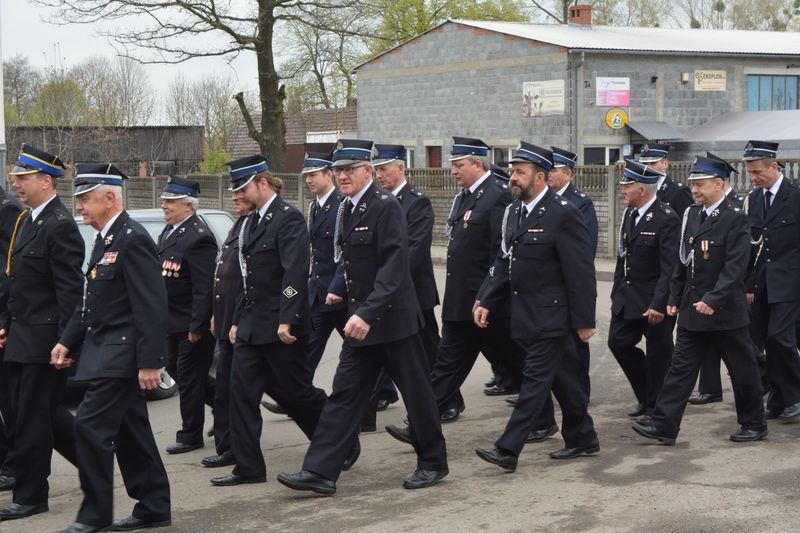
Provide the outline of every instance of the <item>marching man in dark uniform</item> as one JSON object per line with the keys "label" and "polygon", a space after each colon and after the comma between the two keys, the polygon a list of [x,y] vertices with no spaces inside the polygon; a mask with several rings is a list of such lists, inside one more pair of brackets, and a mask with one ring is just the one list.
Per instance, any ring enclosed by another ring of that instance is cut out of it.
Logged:
{"label": "marching man in dark uniform", "polygon": [[672,362],[651,415],[641,418],[634,423],[633,429],[642,436],[671,446],[675,443],[687,402],[706,352],[711,349],[722,353],[730,370],[736,403],[737,419],[742,428],[730,435],[730,441],[741,442],[760,440],[768,434],[762,403],[762,388],[755,355],[748,332],[749,320],[744,282],[750,254],[750,241],[747,217],[724,197],[724,176],[729,172],[724,163],[703,157],[697,157],[690,176],[692,193],[699,205],[688,208],[683,217],[678,264],[671,281],[667,314],[678,317],[677,334]]}
{"label": "marching man in dark uniform", "polygon": [[513,472],[530,431],[534,428],[535,420],[553,391],[562,409],[564,448],[550,454],[553,459],[567,459],[598,453],[600,448],[592,420],[588,413],[588,395],[584,388],[585,379],[571,334],[574,328],[582,342],[587,342],[595,332],[596,279],[589,235],[578,208],[558,196],[546,185],[547,175],[553,164],[551,151],[522,141],[512,159],[511,187],[516,200],[505,210],[501,231],[501,249],[489,273],[474,314],[475,324],[481,328],[489,327],[495,311],[511,307],[511,335],[525,350],[525,366],[519,399],[503,434],[491,449],[477,449],[476,453],[481,459]]}
{"label": "marching man in dark uniform", "polygon": [[[720,372],[721,354],[710,350],[705,356],[700,372],[698,389],[698,393],[689,397],[689,404],[698,405],[723,401]],[[726,161],[707,151],[706,157],[724,164],[728,171],[728,177],[724,178],[724,193],[726,198],[736,208],[743,209],[744,197],[736,193],[731,184],[731,175],[738,171]]]}
{"label": "marching man in dark uniform", "polygon": [[669,164],[669,146],[664,144],[646,144],[642,146],[639,155],[639,162],[645,164],[652,169],[658,171],[661,175],[657,184],[658,188],[657,197],[658,201],[669,206],[681,217],[686,208],[693,204],[692,195],[688,187],[679,182],[674,181],[668,176]]}
{"label": "marching man in dark uniform", "polygon": [[[76,354],[80,352],[75,379],[90,382],[76,415],[75,429],[80,481],[84,496],[76,522],[63,531],[67,533],[89,533],[103,530],[118,531],[171,525],[171,511],[169,482],[151,430],[144,392],[160,385],[167,325],[167,295],[155,245],[147,231],[122,209],[122,182],[125,176],[110,164],[78,164],[74,191],[76,211],[83,216],[85,223],[97,230],[86,273],[82,300],[50,355],[56,369],[71,365]],[[113,522],[114,454],[117,460],[128,495],[137,501],[130,517]]]}
{"label": "marching man in dark uniform", "polygon": [[40,150],[24,145],[11,174],[14,188],[22,202],[30,208],[18,215],[5,266],[5,295],[7,306],[0,325],[0,347],[5,346],[4,362],[8,374],[13,415],[15,421],[13,452],[16,481],[13,490],[13,503],[0,510],[0,520],[18,519],[48,510],[48,482],[53,448],[75,465],[74,423],[72,415],[60,404],[68,374],[51,367],[49,354],[81,298],[81,267],[84,257],[84,243],[73,217],[56,195],[56,180],[66,168],[60,159]]}
{"label": "marching man in dark uniform", "polygon": [[176,434],[176,442],[165,450],[171,454],[185,453],[203,447],[203,432],[206,397],[213,391],[206,391],[208,375],[213,358],[214,338],[210,330],[214,265],[218,248],[212,233],[196,213],[200,191],[199,183],[194,180],[174,176],[169,177],[161,197],[166,225],[158,241],[159,257],[162,263],[162,275],[166,283],[169,307],[168,332],[166,343],[167,372],[177,380],[179,390],[182,427]]}
{"label": "marching man in dark uniform", "polygon": [[334,166],[340,190],[349,198],[342,202],[337,218],[335,244],[343,264],[348,296],[348,320],[345,327],[348,349],[343,350],[333,382],[333,392],[324,408],[301,471],[293,474],[280,473],[277,480],[292,489],[333,495],[352,437],[357,433],[362,414],[382,368],[386,370],[400,391],[413,427],[412,439],[418,457],[416,470],[403,482],[406,489],[417,489],[434,485],[448,474],[445,443],[431,386],[424,349],[418,334],[421,316],[410,273],[406,221],[402,208],[394,196],[379,189],[372,181],[373,142],[361,140],[340,140],[334,155]]}
{"label": "marching man in dark uniform", "polygon": [[[451,172],[462,191],[454,198],[446,229],[448,237],[447,270],[442,315],[442,336],[432,373],[433,388],[439,408],[442,422],[450,422],[458,418],[464,407],[459,391],[481,351],[493,362],[497,363],[515,379],[515,389],[520,385],[522,362],[522,349],[509,338],[509,308],[498,309],[496,319],[487,330],[479,328],[472,322],[472,312],[478,292],[500,247],[500,231],[504,210],[512,199],[508,188],[493,177],[488,160],[489,148],[482,140],[455,136],[450,158]],[[411,443],[411,431],[407,428],[390,425],[385,429],[400,442]]]}
{"label": "marching man in dark uniform", "polygon": [[214,437],[216,454],[202,459],[201,464],[206,467],[220,467],[236,464],[231,448],[230,425],[230,379],[233,354],[233,346],[228,335],[232,325],[236,304],[243,291],[242,276],[238,261],[239,235],[243,223],[250,211],[249,207],[242,202],[234,202],[234,210],[238,218],[226,237],[217,261],[214,277],[212,331],[217,339],[218,353],[214,392]]}
{"label": "marching man in dark uniform", "polygon": [[[211,479],[214,486],[228,486],[246,483],[261,483],[266,481],[266,466],[260,443],[262,424],[259,401],[265,391],[278,402],[309,438],[313,436],[326,396],[323,390],[314,387],[307,352],[307,338],[310,328],[307,292],[307,277],[309,261],[309,244],[306,223],[300,211],[284,201],[280,195],[282,181],[270,174],[265,157],[258,155],[229,162],[233,203],[242,204],[251,211],[239,232],[239,265],[243,280],[243,292],[237,305],[229,337],[234,349],[230,386],[231,446],[236,464],[231,474]],[[357,456],[361,448],[348,439],[347,450]]]}
{"label": "marching man in dark uniform", "polygon": [[767,417],[787,422],[800,419],[800,359],[798,355],[795,325],[800,317],[800,223],[800,191],[786,179],[776,161],[778,143],[762,141],[750,141],[745,149],[744,158],[745,167],[755,188],[747,197],[747,213],[750,221],[753,247],[751,263],[747,281],[747,289],[752,319],[751,335],[759,351],[766,350],[766,374],[771,390],[767,403]]}
{"label": "marching man in dark uniform", "polygon": [[[612,313],[608,336],[608,346],[631,384],[638,403],[626,414],[637,417],[653,409],[672,358],[674,318],[666,316],[670,282],[678,256],[678,244],[680,232],[680,221],[673,209],[657,200],[656,193],[659,173],[633,160],[627,160],[620,184],[628,205],[623,214],[619,230],[619,250],[611,293]],[[646,352],[637,347],[643,336],[646,338]]]}
{"label": "marching man in dark uniform", "polygon": [[[12,490],[15,480],[13,469],[13,432],[14,420],[7,369],[3,361],[4,350],[0,347],[0,419],[0,472],[0,491]],[[18,201],[0,186],[0,264],[5,265],[7,261],[10,242],[17,219],[22,209]],[[0,315],[7,311],[7,301],[5,296],[0,293]],[[6,291],[5,283],[0,283],[0,292]]]}
{"label": "marching man in dark uniform", "polygon": [[[434,309],[440,303],[434,275],[431,253],[434,213],[430,200],[408,182],[405,175],[406,148],[402,145],[376,144],[377,155],[374,164],[377,180],[381,188],[395,196],[403,209],[408,226],[408,243],[410,271],[419,304],[423,314],[424,324],[419,333],[423,344],[429,368],[433,368],[440,341],[439,329]],[[362,424],[362,429],[365,424],[375,426],[375,410],[384,410],[391,403],[397,400],[397,392],[387,377],[377,397],[377,409],[369,409]]]}

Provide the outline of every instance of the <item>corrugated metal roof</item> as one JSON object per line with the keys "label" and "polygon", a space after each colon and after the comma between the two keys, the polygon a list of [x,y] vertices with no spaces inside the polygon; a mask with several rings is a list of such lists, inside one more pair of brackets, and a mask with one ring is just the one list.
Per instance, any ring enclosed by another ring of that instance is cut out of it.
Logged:
{"label": "corrugated metal roof", "polygon": [[715,118],[702,125],[692,129],[686,133],[683,142],[713,142],[736,141],[744,143],[752,139],[781,141],[792,140],[800,140],[800,110],[780,111],[730,112]]}
{"label": "corrugated metal roof", "polygon": [[645,138],[651,141],[657,141],[678,140],[683,139],[684,135],[669,124],[663,121],[632,121],[627,125]]}

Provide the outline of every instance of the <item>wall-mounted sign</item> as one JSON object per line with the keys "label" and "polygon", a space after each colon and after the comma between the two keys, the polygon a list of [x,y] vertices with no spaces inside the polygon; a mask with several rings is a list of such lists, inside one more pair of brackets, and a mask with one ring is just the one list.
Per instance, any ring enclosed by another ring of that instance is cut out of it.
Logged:
{"label": "wall-mounted sign", "polygon": [[630,78],[606,77],[596,77],[596,106],[621,106],[628,107],[630,104]]}
{"label": "wall-mounted sign", "polygon": [[612,108],[606,115],[605,120],[608,127],[614,130],[619,130],[623,128],[628,122],[628,114],[624,109],[620,108]]}
{"label": "wall-mounted sign", "polygon": [[694,91],[715,92],[722,92],[726,91],[726,70],[694,70]]}
{"label": "wall-mounted sign", "polygon": [[522,117],[564,115],[565,111],[565,89],[564,80],[551,80],[547,81],[523,82],[523,96]]}

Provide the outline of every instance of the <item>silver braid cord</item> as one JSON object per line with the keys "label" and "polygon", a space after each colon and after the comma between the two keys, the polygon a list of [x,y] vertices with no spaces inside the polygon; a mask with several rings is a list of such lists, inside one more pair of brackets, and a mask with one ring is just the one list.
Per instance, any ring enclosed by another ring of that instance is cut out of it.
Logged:
{"label": "silver braid cord", "polygon": [[513,251],[513,247],[510,242],[507,242],[508,232],[507,233],[508,226],[508,222],[510,214],[510,210],[513,204],[513,203],[507,206],[504,213],[502,221],[501,230],[501,248],[503,255],[503,259],[507,258],[511,255]]}
{"label": "silver braid cord", "polygon": [[248,298],[247,291],[247,265],[243,250],[244,250],[245,233],[250,217],[249,215],[243,222],[238,237],[238,255],[240,270],[242,275],[245,300]]}
{"label": "silver braid cord", "polygon": [[311,231],[311,226],[312,222],[311,217],[313,212],[313,208],[314,204],[317,200],[315,199],[310,202],[308,210],[308,216],[307,218],[308,228],[309,234]]}
{"label": "silver braid cord", "polygon": [[339,242],[339,238],[342,228],[341,229],[344,207],[350,204],[349,200],[341,201],[337,211],[333,240],[334,256],[334,261],[337,265],[340,261],[342,256],[341,247]]}
{"label": "silver braid cord", "polygon": [[684,211],[683,217],[679,245],[679,258],[681,262],[684,266],[687,266],[689,262],[693,257],[694,252],[693,248],[687,255],[686,250],[685,236],[688,220],[689,214],[692,209],[688,208]]}
{"label": "silver braid cord", "polygon": [[629,208],[626,208],[623,214],[619,228],[618,243],[618,254],[620,258],[625,257],[626,251],[624,244],[624,228],[626,220],[629,217],[628,212]]}
{"label": "silver braid cord", "polygon": [[445,231],[444,229],[445,236],[450,237],[451,233],[452,233],[453,225],[451,224],[451,220],[454,214],[455,210],[455,206],[461,192],[456,194],[451,205],[451,207],[448,218],[445,224]]}
{"label": "silver braid cord", "polygon": [[[754,266],[757,265],[761,254],[764,247],[763,228],[762,227],[762,232],[757,240],[753,240],[751,235],[751,246],[757,246],[758,248],[755,259],[753,263]],[[743,210],[745,215],[749,216],[749,200],[750,196],[748,193],[745,197],[743,204]]]}

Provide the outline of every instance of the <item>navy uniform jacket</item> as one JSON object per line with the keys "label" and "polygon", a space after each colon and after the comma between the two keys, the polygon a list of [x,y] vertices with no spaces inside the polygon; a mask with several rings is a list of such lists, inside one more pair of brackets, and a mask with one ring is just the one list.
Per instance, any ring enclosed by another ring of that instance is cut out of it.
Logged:
{"label": "navy uniform jacket", "polygon": [[31,222],[29,214],[21,224],[14,245],[10,265],[10,276],[7,280],[7,306],[2,322],[9,336],[4,358],[5,362],[32,363],[50,363],[50,353],[74,311],[81,298],[82,286],[81,266],[84,259],[85,245],[74,219],[59,198],[55,196],[43,209],[35,221]]}
{"label": "navy uniform jacket", "polygon": [[569,201],[579,209],[589,232],[589,236],[593,257],[596,255],[599,230],[598,221],[594,204],[591,198],[581,191],[570,181],[562,197]]}
{"label": "navy uniform jacket", "polygon": [[[750,254],[750,238],[747,217],[727,200],[723,201],[701,225],[699,215],[703,206],[693,205],[684,216],[687,217],[683,243],[685,252],[694,251],[694,260],[686,266],[678,261],[671,283],[669,305],[679,307],[678,326],[693,331],[714,331],[735,329],[748,325],[750,321],[744,283]],[[700,315],[692,305],[701,300],[715,310],[714,315]],[[707,254],[702,250],[707,247]]]}
{"label": "navy uniform jacket", "polygon": [[630,215],[632,207],[626,209],[622,218],[622,245],[624,256],[617,259],[611,296],[613,313],[626,319],[643,319],[643,313],[649,308],[665,314],[670,290],[670,282],[678,257],[678,245],[680,237],[680,220],[670,207],[656,200],[645,213],[640,213],[640,218],[632,234],[629,234]]}
{"label": "navy uniform jacket", "polygon": [[408,245],[410,270],[420,308],[424,310],[432,309],[439,304],[439,298],[435,280],[431,255],[432,239],[432,234],[434,223],[434,212],[430,200],[408,183],[396,196],[404,212],[408,225]]}
{"label": "navy uniform jacket", "polygon": [[308,283],[308,298],[310,307],[322,312],[345,309],[346,305],[344,301],[331,305],[325,305],[325,299],[329,292],[344,297],[345,293],[344,279],[340,277],[335,279],[337,266],[334,260],[334,252],[333,241],[337,214],[340,204],[344,197],[339,190],[334,188],[324,205],[319,210],[315,219],[312,215],[314,205],[317,201],[316,197],[311,203],[309,209],[309,234],[311,245],[311,265]]}
{"label": "navy uniform jacket", "polygon": [[237,302],[243,290],[243,285],[238,255],[239,248],[238,239],[242,223],[247,217],[246,215],[238,218],[228,234],[223,244],[216,267],[214,285],[213,315],[215,332],[215,337],[219,340],[228,340],[228,333],[232,325]]}
{"label": "navy uniform jacket", "polygon": [[[502,219],[506,206],[512,202],[511,194],[508,188],[489,175],[467,199],[463,200],[462,192],[457,198],[453,212],[448,222],[452,227],[448,245],[446,282],[442,312],[442,319],[446,321],[472,321],[472,309],[482,284],[500,249]],[[508,315],[508,307],[495,310],[495,318]]]}
{"label": "navy uniform jacket", "polygon": [[417,333],[421,320],[421,314],[410,273],[407,231],[402,209],[396,198],[390,193],[382,191],[373,183],[365,192],[345,224],[343,223],[339,240],[341,244],[343,264],[348,296],[348,316],[357,315],[372,327],[364,340],[358,342],[351,338],[347,342],[354,347],[380,344],[401,340]]}
{"label": "navy uniform jacket", "polygon": [[502,251],[498,254],[481,295],[481,306],[490,310],[489,319],[491,323],[497,309],[502,309],[509,299],[511,308],[511,334],[513,338],[531,340],[568,335],[572,330],[595,327],[596,286],[595,268],[587,232],[581,215],[577,208],[548,188],[544,196],[521,225],[517,225],[521,203],[518,199],[511,205],[507,241],[514,247],[511,256],[504,258]]}
{"label": "navy uniform jacket", "polygon": [[668,205],[681,217],[686,208],[695,203],[689,187],[679,182],[673,181],[668,175],[665,180],[657,192],[657,200]]}
{"label": "navy uniform jacket", "polygon": [[237,338],[249,344],[264,344],[279,342],[277,331],[280,324],[291,324],[291,334],[295,336],[306,336],[310,329],[307,289],[307,276],[309,261],[309,246],[308,233],[304,217],[300,211],[286,202],[277,194],[259,223],[257,209],[248,216],[244,233],[244,245],[241,252],[246,262],[247,276],[245,282],[246,287],[237,305],[234,322],[238,327]]}
{"label": "navy uniform jacket", "polygon": [[[19,203],[14,197],[10,195],[0,186],[0,266],[0,270],[4,270],[7,262],[7,256],[11,238],[16,221],[22,209]],[[7,280],[4,276],[0,276],[0,318],[5,311],[7,304],[5,293],[7,289]],[[0,361],[2,361],[4,350],[0,350]]]}
{"label": "navy uniform jacket", "polygon": [[190,332],[201,334],[208,330],[212,311],[212,294],[215,259],[218,251],[216,240],[204,222],[195,213],[187,219],[165,239],[163,235],[159,240],[158,250],[167,289],[169,307],[168,334]]}
{"label": "navy uniform jacket", "polygon": [[161,368],[164,364],[164,347],[167,331],[167,293],[155,244],[147,231],[137,222],[131,219],[126,211],[122,211],[110,228],[103,242],[93,250],[86,271],[85,302],[76,306],[75,311],[59,342],[69,348],[71,357],[80,349],[80,356],[75,378],[79,380],[91,380],[101,378],[127,378],[136,377],[140,368]]}
{"label": "navy uniform jacket", "polygon": [[753,240],[757,240],[763,235],[763,246],[753,246],[747,284],[749,292],[759,294],[766,284],[769,303],[787,302],[800,300],[800,190],[791,184],[785,176],[765,218],[764,213],[764,190],[760,188],[751,191],[748,196],[748,213]]}
{"label": "navy uniform jacket", "polygon": [[726,199],[731,202],[734,207],[741,209],[743,209],[744,197],[736,193],[732,188],[726,196]]}

